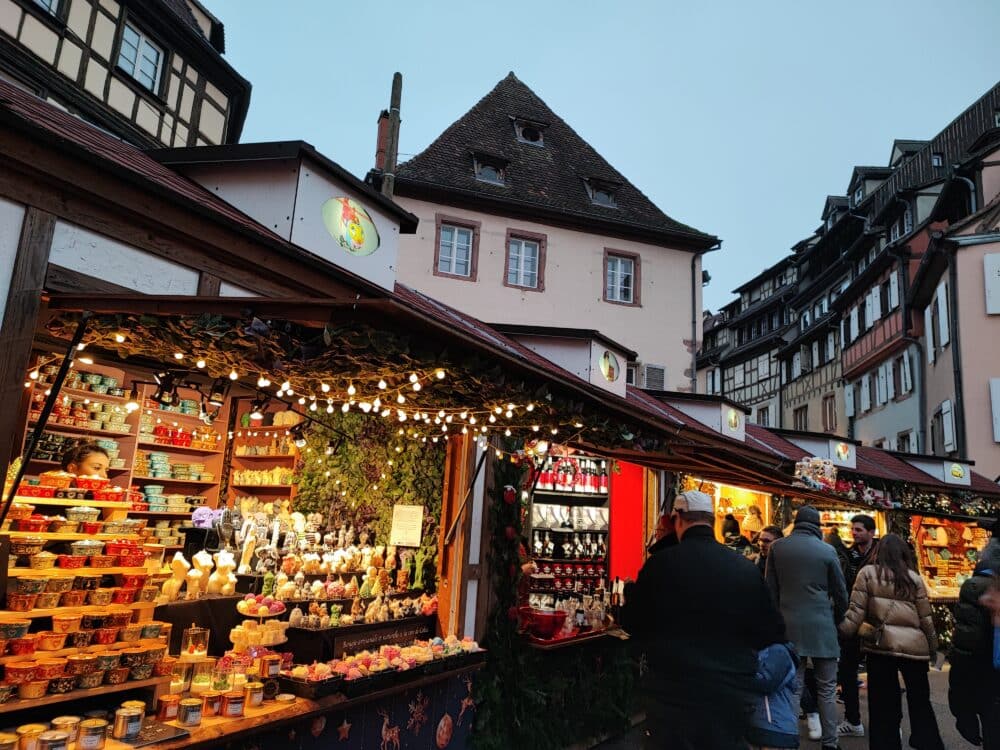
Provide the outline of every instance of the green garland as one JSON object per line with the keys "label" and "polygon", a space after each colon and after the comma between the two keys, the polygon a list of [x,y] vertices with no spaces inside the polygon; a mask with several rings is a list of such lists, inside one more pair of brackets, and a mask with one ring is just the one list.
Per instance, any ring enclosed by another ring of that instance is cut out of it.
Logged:
{"label": "green garland", "polygon": [[[472,742],[478,750],[505,750],[516,747],[544,750],[563,748],[585,739],[627,730],[632,711],[636,669],[623,643],[612,638],[546,653],[529,647],[517,628],[517,593],[521,575],[521,550],[523,522],[527,508],[521,500],[521,489],[528,473],[518,457],[495,460],[488,515],[490,537],[489,560],[493,598],[483,645],[489,652],[487,665],[476,682],[477,713]],[[519,446],[512,440],[498,447],[507,454],[515,454]]]}
{"label": "green garland", "polygon": [[422,543],[417,555],[428,590],[433,590],[434,571],[436,567],[445,459],[444,443],[426,444],[411,440],[394,440],[395,431],[389,421],[351,413],[338,413],[326,419],[341,435],[318,426],[306,433],[307,445],[302,449],[297,493],[293,503],[294,510],[307,514],[318,512],[336,525],[346,522],[358,529],[366,527],[372,531],[377,543],[388,543],[394,504],[421,505],[425,507]]}

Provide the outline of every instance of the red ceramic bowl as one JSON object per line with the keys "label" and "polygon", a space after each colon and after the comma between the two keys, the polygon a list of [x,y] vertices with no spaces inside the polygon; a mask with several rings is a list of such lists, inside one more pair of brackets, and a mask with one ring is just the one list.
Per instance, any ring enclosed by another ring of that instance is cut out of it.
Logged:
{"label": "red ceramic bowl", "polygon": [[144,586],[148,576],[140,574],[130,574],[121,576],[121,584],[122,588],[131,589],[140,589]]}
{"label": "red ceramic bowl", "polygon": [[110,555],[119,556],[123,554],[133,554],[141,551],[134,543],[126,541],[110,541],[105,544],[104,553]]}
{"label": "red ceramic bowl", "polygon": [[34,655],[38,640],[37,635],[30,634],[20,638],[14,638],[9,641],[9,650],[12,655]]}
{"label": "red ceramic bowl", "polygon": [[145,565],[146,561],[146,555],[145,551],[139,551],[126,554],[122,554],[118,556],[118,563],[120,567],[126,567],[130,568],[135,567],[141,567]]}
{"label": "red ceramic bowl", "polygon": [[99,534],[104,525],[102,521],[85,521],[81,523],[81,533],[89,535]]}
{"label": "red ceramic bowl", "polygon": [[79,488],[89,490],[101,490],[108,486],[110,482],[108,479],[91,477],[86,478],[82,477],[76,477],[76,486]]}
{"label": "red ceramic bowl", "polygon": [[16,521],[18,531],[23,532],[40,533],[46,531],[50,523],[48,519],[42,516],[34,515],[28,518]]}
{"label": "red ceramic bowl", "polygon": [[58,558],[57,563],[60,568],[71,569],[82,568],[88,557],[81,555],[73,555],[61,554]]}
{"label": "red ceramic bowl", "polygon": [[95,632],[93,643],[99,645],[109,645],[114,643],[117,639],[119,628],[98,628]]}
{"label": "red ceramic bowl", "polygon": [[92,492],[94,500],[105,502],[124,502],[125,496],[124,492],[119,488],[109,488],[107,489],[95,490]]}
{"label": "red ceramic bowl", "polygon": [[117,604],[130,604],[134,601],[136,593],[136,589],[132,588],[115,588],[112,594],[112,603]]}
{"label": "red ceramic bowl", "polygon": [[545,610],[531,609],[531,620],[529,624],[529,629],[533,635],[541,639],[551,639],[561,628],[566,618],[566,612],[561,610]]}

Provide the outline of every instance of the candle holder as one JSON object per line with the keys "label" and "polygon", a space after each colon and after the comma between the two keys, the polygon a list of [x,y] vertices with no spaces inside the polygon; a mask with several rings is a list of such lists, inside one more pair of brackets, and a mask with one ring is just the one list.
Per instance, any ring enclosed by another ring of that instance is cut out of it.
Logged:
{"label": "candle holder", "polygon": [[210,629],[199,627],[192,623],[191,627],[187,628],[183,631],[179,659],[186,661],[201,661],[207,657],[210,634]]}
{"label": "candle holder", "polygon": [[216,670],[217,659],[213,657],[207,657],[192,664],[192,671],[190,689],[191,696],[198,696],[207,691],[213,689],[213,676]]}
{"label": "candle holder", "polygon": [[186,692],[190,689],[192,676],[192,664],[177,660],[173,665],[171,673],[170,694],[180,694]]}

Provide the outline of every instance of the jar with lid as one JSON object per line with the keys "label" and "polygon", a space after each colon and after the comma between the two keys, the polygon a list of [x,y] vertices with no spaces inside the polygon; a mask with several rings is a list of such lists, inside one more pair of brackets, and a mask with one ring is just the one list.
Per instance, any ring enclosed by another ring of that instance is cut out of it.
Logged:
{"label": "jar with lid", "polygon": [[244,691],[245,701],[245,707],[251,708],[260,706],[262,704],[264,695],[264,685],[260,682],[250,682],[245,685]]}
{"label": "jar with lid", "polygon": [[221,710],[222,693],[217,690],[210,690],[202,693],[203,707],[203,717],[207,718],[216,716],[220,714]]}
{"label": "jar with lid", "polygon": [[18,750],[18,736],[13,733],[4,732],[0,734],[0,750]]}
{"label": "jar with lid", "polygon": [[39,736],[47,730],[46,724],[27,724],[16,727],[16,732],[19,744],[18,743],[19,750],[37,750]]}
{"label": "jar with lid", "polygon": [[210,629],[199,627],[193,623],[189,628],[183,630],[179,658],[183,660],[200,660],[207,657],[210,634]]}
{"label": "jar with lid", "polygon": [[222,703],[221,716],[228,718],[238,718],[243,716],[244,710],[244,693],[241,691],[233,691],[222,695]]}
{"label": "jar with lid", "polygon": [[65,732],[69,735],[69,742],[76,742],[78,731],[81,720],[80,716],[60,716],[51,720],[50,724],[53,729],[58,731]]}
{"label": "jar with lid", "polygon": [[178,709],[181,699],[179,695],[175,694],[167,694],[159,697],[156,717],[157,721],[164,722],[173,720],[177,718]]}
{"label": "jar with lid", "polygon": [[42,733],[38,736],[37,745],[38,750],[67,750],[69,742],[69,736],[66,732],[54,730],[50,730]]}
{"label": "jar with lid", "polygon": [[107,736],[109,723],[105,719],[99,718],[87,718],[80,722],[76,744],[77,750],[103,750]]}
{"label": "jar with lid", "polygon": [[202,698],[189,698],[180,701],[177,718],[180,725],[186,727],[193,727],[201,724],[203,703]]}

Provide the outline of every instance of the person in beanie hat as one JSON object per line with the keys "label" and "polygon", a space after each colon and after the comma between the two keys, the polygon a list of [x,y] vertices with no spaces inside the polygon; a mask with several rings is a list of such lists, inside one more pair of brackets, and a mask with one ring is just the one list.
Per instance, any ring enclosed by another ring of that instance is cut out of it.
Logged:
{"label": "person in beanie hat", "polygon": [[822,730],[821,742],[824,750],[838,749],[836,688],[839,651],[837,626],[847,612],[848,596],[843,572],[834,549],[823,541],[820,514],[814,507],[806,505],[797,511],[792,534],[773,543],[769,552],[766,571],[767,584],[786,624],[788,636],[800,658],[797,677],[797,695],[801,697],[807,660],[812,663],[817,685],[817,697]]}
{"label": "person in beanie hat", "polygon": [[621,618],[622,627],[633,636],[645,653],[649,671],[642,677],[641,692],[647,715],[644,748],[679,750],[745,750],[751,710],[761,696],[753,693],[758,669],[757,650],[785,641],[784,626],[765,585],[753,563],[715,541],[713,499],[704,493],[690,490],[677,496],[671,513],[680,543],[649,556],[634,585],[629,588]]}

